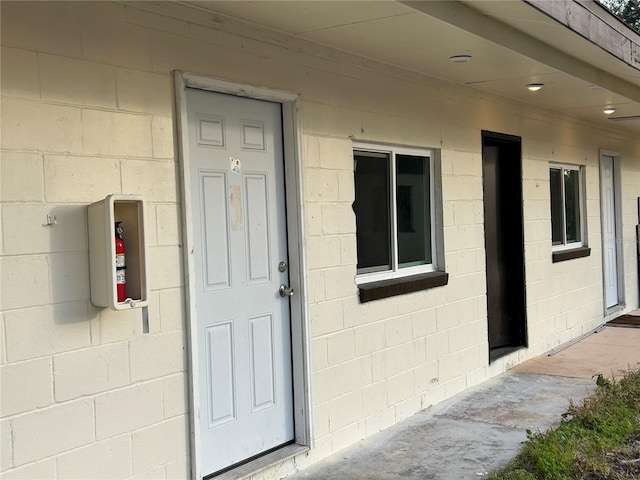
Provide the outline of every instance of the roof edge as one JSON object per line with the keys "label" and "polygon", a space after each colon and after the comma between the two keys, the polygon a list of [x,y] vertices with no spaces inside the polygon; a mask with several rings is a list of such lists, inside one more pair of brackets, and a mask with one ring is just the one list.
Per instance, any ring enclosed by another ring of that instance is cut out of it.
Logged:
{"label": "roof edge", "polygon": [[592,0],[564,0],[551,2],[547,0],[522,0],[524,2],[565,26],[582,37],[634,68],[640,71],[640,36],[615,16]]}

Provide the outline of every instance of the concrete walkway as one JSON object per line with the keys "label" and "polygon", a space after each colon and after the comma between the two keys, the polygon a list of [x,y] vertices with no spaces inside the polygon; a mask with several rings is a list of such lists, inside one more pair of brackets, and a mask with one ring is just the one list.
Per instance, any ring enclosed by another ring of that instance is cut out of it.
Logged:
{"label": "concrete walkway", "polygon": [[328,458],[308,469],[286,478],[290,480],[386,479],[454,480],[479,479],[504,465],[518,453],[522,442],[526,440],[526,429],[543,431],[558,424],[571,399],[578,401],[595,388],[594,375],[601,373],[605,375],[620,374],[623,370],[640,368],[640,328],[606,327],[604,329],[553,355],[540,357],[524,363],[509,372],[488,381],[363,441]]}

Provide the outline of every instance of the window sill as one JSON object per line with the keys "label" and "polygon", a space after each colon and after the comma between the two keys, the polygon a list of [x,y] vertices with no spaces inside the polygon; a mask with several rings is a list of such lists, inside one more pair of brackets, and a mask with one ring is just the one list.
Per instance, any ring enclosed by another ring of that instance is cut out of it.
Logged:
{"label": "window sill", "polygon": [[552,254],[552,263],[555,263],[574,259],[579,258],[590,256],[591,249],[588,247],[580,247],[572,249],[554,252]]}
{"label": "window sill", "polygon": [[359,286],[359,293],[360,303],[365,303],[370,301],[382,299],[394,296],[406,294],[437,287],[447,285],[448,281],[448,273],[436,271],[424,274],[420,274],[399,278],[368,283]]}

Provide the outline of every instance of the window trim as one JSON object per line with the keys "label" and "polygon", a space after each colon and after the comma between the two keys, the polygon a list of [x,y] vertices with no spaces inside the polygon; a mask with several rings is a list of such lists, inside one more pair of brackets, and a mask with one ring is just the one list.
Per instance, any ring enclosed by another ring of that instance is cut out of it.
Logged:
{"label": "window trim", "polygon": [[376,281],[359,285],[359,298],[361,304],[367,302],[420,291],[446,285],[448,284],[448,273],[439,271],[434,271],[429,273],[414,275],[396,279]]}
{"label": "window trim", "polygon": [[[352,148],[353,156],[358,152],[365,153],[379,153],[389,155],[390,167],[390,223],[394,226],[391,235],[391,269],[367,273],[356,273],[356,285],[364,285],[381,281],[401,279],[407,277],[425,274],[437,271],[438,257],[437,247],[436,198],[435,193],[436,183],[434,179],[436,171],[435,164],[435,150],[431,148],[411,147],[395,145],[387,145],[364,142],[354,142]],[[430,235],[431,253],[431,264],[400,268],[398,264],[398,231],[396,157],[398,155],[411,155],[428,158],[429,166]]]}
{"label": "window trim", "polygon": [[[570,170],[578,172],[578,197],[580,220],[580,236],[581,240],[577,242],[566,243],[566,206],[565,187],[564,182],[561,182],[561,191],[563,206],[563,220],[562,224],[563,230],[563,243],[558,245],[553,245],[553,238],[552,241],[552,253],[581,249],[588,246],[586,239],[586,222],[585,199],[584,174],[584,166],[576,164],[558,163],[553,162],[549,164],[549,173],[552,169],[561,170]],[[550,219],[553,223],[553,218]]]}

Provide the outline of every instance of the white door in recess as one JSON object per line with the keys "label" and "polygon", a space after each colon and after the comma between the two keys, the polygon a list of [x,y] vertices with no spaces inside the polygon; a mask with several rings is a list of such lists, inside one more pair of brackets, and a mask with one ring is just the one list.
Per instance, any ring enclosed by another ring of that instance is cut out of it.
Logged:
{"label": "white door in recess", "polygon": [[603,155],[601,158],[601,172],[602,212],[603,262],[605,289],[605,307],[609,308],[619,303],[618,288],[617,247],[616,216],[616,202],[614,176],[614,162],[611,156]]}
{"label": "white door in recess", "polygon": [[202,474],[206,476],[290,441],[294,439],[289,298],[280,296],[279,287],[289,281],[288,271],[278,265],[288,262],[287,254],[281,104],[187,88],[190,168],[198,346],[199,390]]}

